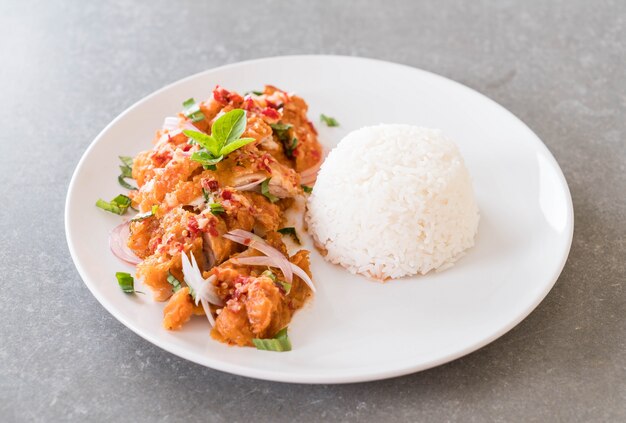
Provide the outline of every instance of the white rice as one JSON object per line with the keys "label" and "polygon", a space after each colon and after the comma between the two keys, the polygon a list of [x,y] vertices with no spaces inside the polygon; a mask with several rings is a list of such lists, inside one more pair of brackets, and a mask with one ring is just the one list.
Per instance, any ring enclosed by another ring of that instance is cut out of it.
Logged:
{"label": "white rice", "polygon": [[469,173],[455,144],[441,135],[439,131],[407,125],[379,125],[359,129],[348,134],[328,156],[321,168],[313,192],[309,198],[306,220],[318,248],[326,251],[325,258],[330,262],[342,265],[353,273],[359,273],[377,279],[397,278],[449,267],[469,248],[473,246],[479,219],[479,213],[474,197]]}

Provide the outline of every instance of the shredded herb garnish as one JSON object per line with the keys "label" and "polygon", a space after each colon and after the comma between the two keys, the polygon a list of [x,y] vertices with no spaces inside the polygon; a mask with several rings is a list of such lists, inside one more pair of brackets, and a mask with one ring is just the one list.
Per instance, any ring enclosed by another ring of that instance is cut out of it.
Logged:
{"label": "shredded herb garnish", "polygon": [[212,124],[211,135],[208,135],[201,132],[189,130],[183,130],[183,133],[192,139],[203,148],[201,150],[192,154],[191,159],[200,163],[207,169],[216,170],[215,165],[220,162],[223,158],[232,152],[256,140],[253,138],[240,138],[246,127],[247,120],[245,111],[241,109],[234,109],[223,115]]}
{"label": "shredded herb garnish", "polygon": [[278,140],[282,143],[286,154],[288,158],[293,158],[293,153],[298,143],[297,137],[290,138],[289,131],[293,126],[290,124],[286,124],[279,122],[275,124],[270,124],[271,127]]}
{"label": "shredded herb garnish", "polygon": [[313,189],[314,188],[305,185],[301,185],[301,187],[305,193],[312,193]]}
{"label": "shredded herb garnish", "polygon": [[101,199],[97,199],[96,205],[97,207],[115,214],[121,215],[125,213],[128,208],[131,204],[131,199],[123,194],[121,194],[113,198],[109,203]]}
{"label": "shredded herb garnish", "polygon": [[285,227],[277,230],[282,234],[292,236],[295,241],[299,244],[301,244],[300,240],[298,236],[294,227]]}
{"label": "shredded herb garnish", "polygon": [[172,273],[168,271],[167,281],[172,287],[172,289],[174,293],[181,289],[182,287],[180,282]]}
{"label": "shredded herb garnish", "polygon": [[220,203],[212,203],[209,205],[210,209],[210,210],[213,215],[217,215],[226,211]]}
{"label": "shredded herb garnish", "polygon": [[245,93],[246,94],[244,95],[253,94],[257,96],[259,96],[263,95],[263,92],[261,91],[256,91],[252,90],[254,91],[249,91]]}
{"label": "shredded herb garnish", "polygon": [[132,174],[133,158],[128,156],[119,156],[119,158],[122,163],[119,167],[122,173],[118,177],[118,181],[121,186],[127,189],[132,190],[136,190],[137,188],[125,181],[125,178],[132,178]]}
{"label": "shredded herb garnish", "polygon": [[202,188],[202,194],[206,203],[208,203],[210,200],[209,192],[204,188]]}
{"label": "shredded herb garnish", "polygon": [[273,282],[277,282],[277,278],[276,275],[270,270],[268,269],[261,273],[262,276],[265,276],[271,279],[272,279]]}
{"label": "shredded herb garnish", "polygon": [[269,192],[269,183],[271,179],[272,178],[267,178],[269,179],[264,180],[261,185],[261,193],[272,203],[276,202],[280,199]]}
{"label": "shredded herb garnish", "polygon": [[257,338],[251,339],[256,348],[260,350],[272,351],[279,352],[290,351],[292,347],[287,333],[287,327],[278,332],[274,338],[266,339],[261,339]]}
{"label": "shredded herb garnish", "polygon": [[183,112],[185,116],[192,120],[192,122],[196,122],[201,121],[205,118],[204,114],[200,111],[199,105],[195,102],[194,98],[190,98],[182,103],[184,108]]}
{"label": "shredded herb garnish", "polygon": [[142,213],[137,214],[136,216],[131,219],[129,219],[133,222],[141,221],[149,217],[155,216],[157,211],[159,207],[158,205],[153,205],[149,211]]}
{"label": "shredded herb garnish", "polygon": [[140,291],[135,291],[134,286],[134,279],[129,273],[121,272],[116,272],[116,277],[119,285],[123,292],[130,294],[135,293],[139,293],[144,294]]}
{"label": "shredded herb garnish", "polygon": [[321,114],[320,117],[320,121],[324,122],[328,127],[338,127],[339,125],[339,123],[335,118]]}

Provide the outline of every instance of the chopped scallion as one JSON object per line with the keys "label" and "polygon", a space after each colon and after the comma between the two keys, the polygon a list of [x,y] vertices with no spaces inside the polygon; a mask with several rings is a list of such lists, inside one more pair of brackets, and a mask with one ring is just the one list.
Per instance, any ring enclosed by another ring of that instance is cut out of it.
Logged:
{"label": "chopped scallion", "polygon": [[284,235],[288,235],[292,236],[295,241],[299,244],[301,244],[300,240],[298,236],[294,227],[283,227],[285,228],[278,229],[278,232]]}
{"label": "chopped scallion", "polygon": [[314,188],[305,185],[301,185],[301,187],[305,193],[312,193],[313,189]]}
{"label": "chopped scallion", "polygon": [[335,118],[321,114],[320,117],[320,121],[324,122],[328,127],[338,127],[339,125],[339,123]]}
{"label": "chopped scallion", "polygon": [[269,192],[269,183],[271,179],[272,178],[267,178],[269,179],[264,180],[261,185],[261,193],[272,203],[276,202],[280,199]]}
{"label": "chopped scallion", "polygon": [[121,215],[125,213],[128,208],[131,204],[131,199],[123,194],[121,194],[112,199],[109,203],[101,199],[97,199],[96,205],[97,207],[115,214]]}
{"label": "chopped scallion", "polygon": [[226,211],[220,203],[211,203],[210,205],[209,203],[210,210],[213,215],[217,215]]}
{"label": "chopped scallion", "polygon": [[172,273],[168,271],[167,281],[172,287],[172,289],[174,293],[181,289],[182,287],[180,282]]}
{"label": "chopped scallion", "polygon": [[292,347],[287,333],[287,327],[278,332],[274,338],[267,339],[253,338],[252,341],[256,348],[260,350],[272,351],[279,352],[290,351]]}
{"label": "chopped scallion", "polygon": [[119,285],[123,292],[128,294],[137,293],[143,293],[140,291],[135,291],[134,286],[134,279],[129,273],[123,272],[116,272],[116,277]]}
{"label": "chopped scallion", "polygon": [[193,122],[197,122],[201,121],[206,118],[200,109],[199,105],[195,102],[194,98],[190,98],[183,102],[183,114],[187,117]]}

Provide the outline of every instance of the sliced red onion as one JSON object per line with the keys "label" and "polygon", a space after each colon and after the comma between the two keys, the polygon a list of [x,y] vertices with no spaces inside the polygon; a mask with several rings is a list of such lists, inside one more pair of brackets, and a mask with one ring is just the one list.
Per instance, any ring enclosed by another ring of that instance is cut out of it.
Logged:
{"label": "sliced red onion", "polygon": [[239,191],[250,191],[252,190],[263,182],[266,178],[261,178],[263,179],[256,180],[252,182],[246,184],[235,186],[233,188]]}
{"label": "sliced red onion", "polygon": [[261,238],[250,232],[239,229],[235,229],[230,231],[223,236],[230,240],[252,248],[257,250],[269,257],[273,258],[283,273],[288,283],[292,283],[293,273],[290,263],[281,252],[272,247]]}
{"label": "sliced red onion", "polygon": [[124,222],[116,227],[110,232],[109,241],[109,245],[111,250],[116,257],[125,262],[132,265],[136,265],[143,261],[133,253],[127,245],[127,241],[130,235],[130,222]]}
{"label": "sliced red onion", "polygon": [[[263,266],[276,267],[281,268],[278,264],[273,258],[266,256],[253,256],[249,257],[245,257],[239,258],[238,257],[231,259],[231,263],[237,264],[255,266]],[[302,279],[310,288],[313,292],[317,292],[313,282],[305,271],[301,268],[293,263],[289,262],[291,268],[294,274]]]}
{"label": "sliced red onion", "polygon": [[188,284],[195,293],[195,300],[196,306],[201,299],[217,305],[223,305],[223,303],[215,292],[213,282],[216,279],[214,275],[205,280],[202,276],[193,254],[191,254],[191,263],[184,252],[181,256],[182,268],[185,282]]}
{"label": "sliced red onion", "polygon": [[168,131],[173,131],[178,129],[179,127],[180,122],[180,118],[176,117],[166,117],[163,122],[162,129]]}

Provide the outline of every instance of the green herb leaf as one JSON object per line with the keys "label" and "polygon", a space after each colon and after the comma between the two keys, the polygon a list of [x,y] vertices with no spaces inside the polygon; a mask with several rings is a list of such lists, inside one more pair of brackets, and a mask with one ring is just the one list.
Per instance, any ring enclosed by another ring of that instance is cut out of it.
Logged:
{"label": "green herb leaf", "polygon": [[169,271],[168,272],[167,281],[172,287],[172,289],[174,293],[178,291],[182,288],[180,281]]}
{"label": "green herb leaf", "polygon": [[257,96],[260,96],[264,94],[262,91],[250,91],[245,94],[249,94],[251,93]]}
{"label": "green herb leaf", "polygon": [[119,166],[121,173],[118,177],[118,181],[121,186],[127,189],[132,190],[136,190],[137,188],[126,182],[125,178],[132,178],[132,174],[133,158],[129,156],[118,156],[123,165]]}
{"label": "green herb leaf", "polygon": [[271,203],[275,203],[280,199],[269,192],[269,183],[271,179],[272,178],[269,178],[262,182],[261,187],[261,192]]}
{"label": "green herb leaf", "polygon": [[284,281],[280,281],[280,280],[276,282],[279,283],[283,288],[285,292],[285,295],[287,295],[290,293],[292,286],[292,284]]}
{"label": "green herb leaf", "polygon": [[133,161],[133,157],[127,156],[118,156],[122,163],[127,167],[131,168],[132,171]]}
{"label": "green herb leaf", "polygon": [[335,118],[321,114],[320,116],[320,120],[325,123],[328,127],[338,127],[339,125],[339,123]]}
{"label": "green herb leaf", "polygon": [[109,203],[101,199],[97,199],[96,205],[97,207],[115,214],[121,215],[125,213],[131,203],[131,198],[121,194],[112,199]]}
{"label": "green herb leaf", "polygon": [[130,190],[137,190],[137,187],[134,186],[125,181],[125,176],[122,174],[118,176],[118,182],[122,187],[127,189]]}
{"label": "green herb leaf", "polygon": [[226,145],[220,150],[220,154],[224,156],[225,156],[238,149],[242,147],[255,141],[257,141],[253,138],[240,138],[234,141],[233,141]]}
{"label": "green herb leaf", "polygon": [[123,292],[128,294],[137,293],[143,293],[140,291],[135,291],[134,286],[134,279],[129,273],[121,272],[116,272],[116,277],[119,285]]}
{"label": "green herb leaf", "polygon": [[282,144],[286,153],[287,157],[292,158],[293,154],[298,142],[297,138],[290,138],[290,134],[289,130],[292,128],[292,124],[286,124],[279,122],[275,124],[269,124],[277,138]]}
{"label": "green herb leaf", "polygon": [[202,194],[204,198],[206,204],[207,203],[208,203],[210,199],[209,192],[204,188],[202,188]]}
{"label": "green herb leaf", "polygon": [[293,237],[293,239],[298,243],[296,244],[301,244],[300,240],[298,236],[294,227],[283,227],[285,228],[278,229],[278,232],[284,235],[288,235]]}
{"label": "green herb leaf", "polygon": [[217,215],[226,211],[220,203],[212,203],[209,205],[210,209],[210,210],[213,215]]}
{"label": "green herb leaf", "polygon": [[305,193],[312,193],[313,189],[314,188],[305,185],[301,185],[301,187]]}
{"label": "green herb leaf", "polygon": [[276,275],[270,270],[268,269],[261,273],[262,276],[265,276],[271,279],[272,279],[273,282],[277,282],[277,278]]}
{"label": "green herb leaf", "polygon": [[[192,154],[191,159],[202,164],[206,168],[213,166],[222,160],[224,156],[215,157],[206,151],[199,151]],[[215,170],[214,166],[211,170]]]}
{"label": "green herb leaf", "polygon": [[209,135],[205,134],[201,132],[189,130],[183,130],[183,133],[198,144],[209,152],[214,156],[220,156],[220,145],[218,141],[213,137]]}
{"label": "green herb leaf", "polygon": [[268,339],[261,339],[257,338],[251,339],[256,348],[260,350],[272,351],[279,352],[290,351],[292,348],[287,332],[287,327],[278,332],[274,338]]}
{"label": "green herb leaf", "polygon": [[196,122],[201,121],[205,118],[204,114],[200,111],[200,108],[193,98],[189,98],[189,99],[183,102],[183,108],[184,108],[183,112],[185,116],[192,120],[192,122]]}
{"label": "green herb leaf", "polygon": [[246,116],[246,112],[242,109],[235,109],[226,113],[213,122],[211,130],[212,136],[218,141],[220,148],[238,139],[242,135],[245,130],[247,121]]}

